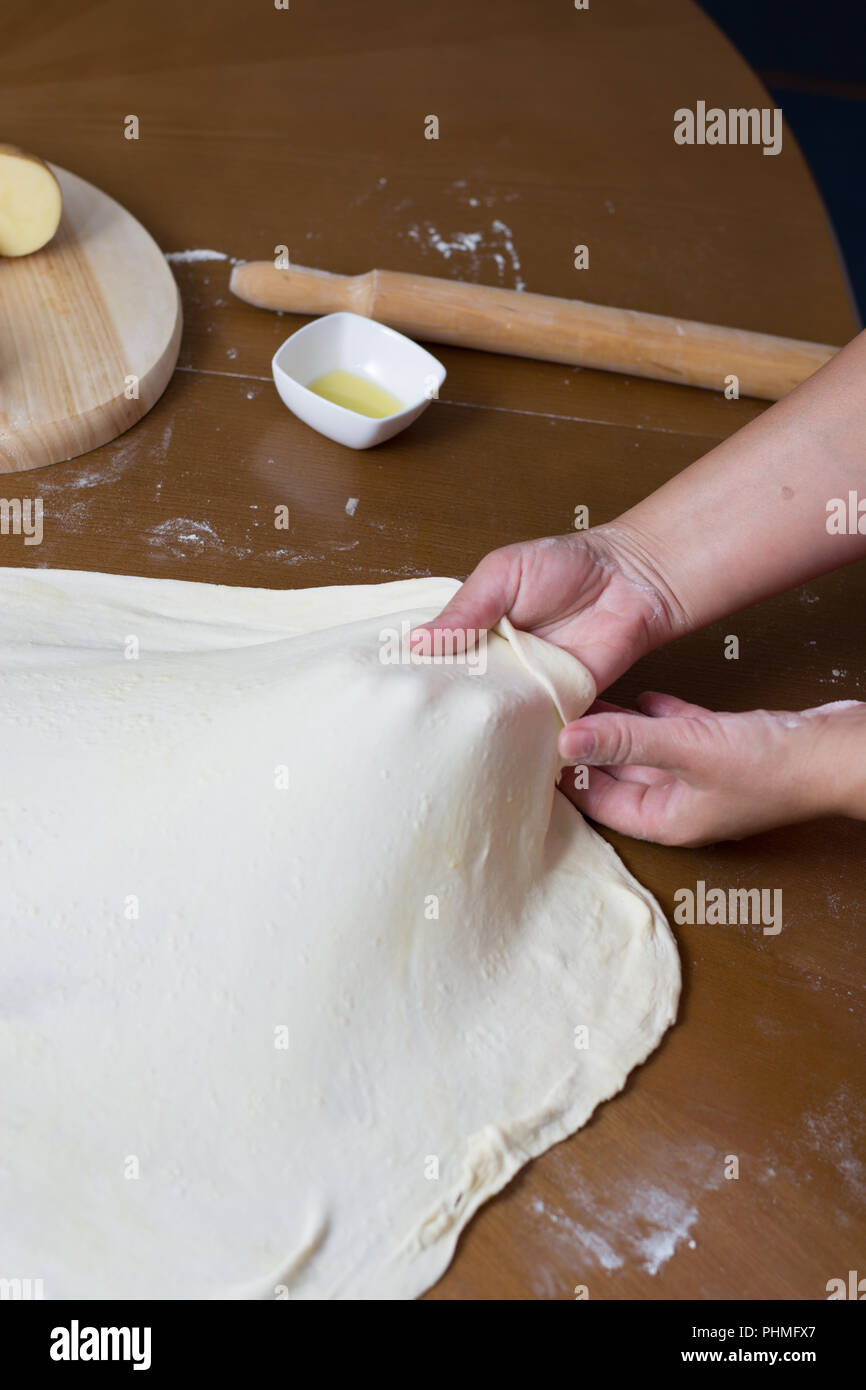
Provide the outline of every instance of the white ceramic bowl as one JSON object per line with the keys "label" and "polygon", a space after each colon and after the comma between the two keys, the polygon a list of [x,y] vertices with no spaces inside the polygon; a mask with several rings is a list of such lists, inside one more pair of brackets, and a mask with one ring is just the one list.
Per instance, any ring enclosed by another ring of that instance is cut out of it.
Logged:
{"label": "white ceramic bowl", "polygon": [[[409,338],[369,318],[348,312],[339,312],[315,319],[292,335],[279,347],[272,360],[272,374],[281,399],[298,418],[329,438],[354,449],[364,449],[380,443],[406,428],[423,412],[438,393],[447,373],[440,362]],[[343,370],[362,376],[382,387],[403,403],[403,410],[384,418],[372,418],[330,402],[307,388],[309,384],[332,370]]]}

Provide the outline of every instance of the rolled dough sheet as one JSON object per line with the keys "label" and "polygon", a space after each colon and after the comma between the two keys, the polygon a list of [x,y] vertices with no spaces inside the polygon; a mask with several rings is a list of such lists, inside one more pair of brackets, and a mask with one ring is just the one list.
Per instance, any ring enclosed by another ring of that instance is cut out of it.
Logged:
{"label": "rolled dough sheet", "polygon": [[653,1049],[674,1018],[680,983],[676,946],[657,904],[556,788],[556,731],[594,698],[591,677],[575,659],[504,624],[490,637],[484,674],[459,664],[383,664],[382,630],[433,617],[457,585],[443,578],[303,591],[267,591],[89,573],[0,569],[0,881],[2,896],[0,1007],[0,1276],[42,1278],[46,1297],[397,1299],[415,1297],[440,1277],[471,1214],[530,1158],[575,1131]]}

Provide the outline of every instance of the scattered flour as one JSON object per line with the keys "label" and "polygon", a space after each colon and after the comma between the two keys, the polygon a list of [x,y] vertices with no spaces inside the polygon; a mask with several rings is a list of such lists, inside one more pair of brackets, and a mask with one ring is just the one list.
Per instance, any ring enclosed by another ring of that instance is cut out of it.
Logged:
{"label": "scattered flour", "polygon": [[519,291],[525,290],[526,285],[521,273],[521,265],[510,227],[499,218],[493,218],[489,230],[455,231],[446,236],[429,220],[411,225],[405,234],[425,251],[434,251],[450,262],[453,258],[460,268],[462,279],[479,279],[485,260],[492,260],[496,267],[498,279],[504,283],[510,274],[513,281],[513,288]]}
{"label": "scattered flour", "polygon": [[[483,232],[468,233],[460,232],[454,233],[451,242],[442,236],[431,223],[426,223],[426,245],[431,246],[448,260],[454,252],[464,251],[475,252],[483,240]],[[410,237],[415,240],[421,240],[419,229],[412,227],[409,233]]]}
{"label": "scattered flour", "polygon": [[[627,1258],[636,1259],[648,1273],[654,1276],[671,1257],[682,1242],[688,1241],[699,1215],[697,1207],[684,1198],[652,1185],[636,1187],[620,1211],[601,1211],[591,1202],[583,1207],[594,1219],[595,1229],[589,1229],[560,1210],[549,1207],[537,1198],[533,1203],[534,1210],[551,1224],[555,1236],[576,1244],[602,1267],[608,1270],[623,1267]],[[691,1249],[696,1243],[690,1240]]]}
{"label": "scattered flour", "polygon": [[[380,176],[373,187],[355,197],[348,206],[353,207],[358,207],[365,203],[375,194],[380,193],[387,185],[388,181],[386,176]],[[306,235],[309,240],[312,234],[309,231]]]}
{"label": "scattered flour", "polygon": [[547,1219],[555,1229],[555,1234],[581,1246],[604,1268],[609,1269],[619,1268],[624,1264],[624,1260],[603,1237],[587,1229],[558,1209],[550,1207],[540,1199],[535,1199],[532,1204],[535,1211]]}
{"label": "scattered flour", "polygon": [[691,1229],[698,1220],[698,1209],[681,1198],[656,1187],[637,1190],[630,1210],[632,1215],[643,1220],[650,1226],[650,1230],[635,1241],[644,1267],[652,1276],[672,1257],[679,1243],[690,1237]]}
{"label": "scattered flour", "polygon": [[156,526],[148,533],[147,540],[149,544],[159,544],[170,542],[191,543],[202,547],[209,541],[215,541],[219,547],[224,544],[210,523],[184,518],[172,518]]}
{"label": "scattered flour", "polygon": [[468,181],[464,179],[456,179],[447,186],[446,193],[455,195],[456,201],[461,202],[469,206],[476,207],[482,204],[488,207],[494,207],[499,201],[510,202],[518,201],[520,195],[515,191],[511,191],[501,194],[489,192],[481,196],[477,196],[469,191]]}
{"label": "scattered flour", "polygon": [[[397,578],[410,578],[431,576],[432,572],[429,568],[420,570],[416,565],[405,564],[397,567],[379,567],[372,571],[378,575]],[[371,573],[370,567],[364,566],[355,566],[351,572],[365,576]]]}
{"label": "scattered flour", "polygon": [[818,676],[818,683],[822,685],[837,685],[842,682],[855,685],[858,689],[862,687],[862,677],[859,675],[850,675],[846,668],[832,668],[829,676]]}
{"label": "scattered flour", "polygon": [[717,1190],[724,1182],[722,1160],[709,1145],[700,1144],[688,1151],[678,1152],[666,1160],[666,1167],[679,1182],[679,1191],[670,1191],[651,1182],[639,1182],[629,1189],[610,1196],[604,1204],[582,1189],[575,1197],[575,1205],[586,1224],[538,1199],[533,1200],[533,1210],[545,1220],[554,1238],[577,1246],[604,1269],[615,1269],[635,1260],[648,1274],[655,1276],[683,1244],[695,1250],[694,1228],[699,1219],[698,1201],[701,1193]]}
{"label": "scattered flour", "polygon": [[177,252],[165,253],[165,257],[169,262],[178,263],[190,263],[208,261],[223,261],[229,259],[226,253],[209,249],[191,249]]}
{"label": "scattered flour", "polygon": [[359,502],[359,498],[350,497],[347,501],[345,508],[345,512],[350,516],[354,516],[356,512]]}
{"label": "scattered flour", "polygon": [[[483,282],[491,279],[491,262],[497,280],[518,290],[526,289],[512,230],[495,212],[501,205],[517,201],[521,195],[515,191],[502,191],[489,185],[470,189],[467,178],[454,179],[440,190],[453,208],[449,214],[449,225],[458,229],[445,231],[426,216],[427,208],[422,201],[391,184],[385,176],[380,176],[376,181],[357,194],[348,205],[353,209],[375,198],[379,227],[399,239],[407,238],[415,242],[425,253],[431,252],[454,264],[462,280]],[[487,209],[491,220],[487,224],[484,213],[474,227],[468,230],[459,229],[467,215],[465,209]],[[414,213],[416,220],[407,227],[405,218],[399,215],[408,211]],[[306,238],[311,239],[314,234],[307,231]]]}
{"label": "scattered flour", "polygon": [[866,1117],[858,1096],[852,1093],[847,1086],[842,1086],[822,1109],[805,1113],[802,1118],[806,1144],[833,1164],[856,1198],[862,1202],[866,1199],[866,1167],[859,1156],[866,1136]]}
{"label": "scattered flour", "polygon": [[[46,499],[46,519],[54,532],[65,534],[83,534],[94,522],[93,507],[100,504],[100,490],[121,481],[130,469],[142,461],[152,471],[157,473],[161,465],[165,465],[173,428],[169,425],[164,428],[159,443],[149,444],[141,433],[133,429],[106,447],[106,456],[97,463],[88,455],[59,464],[46,471],[40,480],[39,493]],[[155,482],[158,496],[163,481],[157,476]]]}

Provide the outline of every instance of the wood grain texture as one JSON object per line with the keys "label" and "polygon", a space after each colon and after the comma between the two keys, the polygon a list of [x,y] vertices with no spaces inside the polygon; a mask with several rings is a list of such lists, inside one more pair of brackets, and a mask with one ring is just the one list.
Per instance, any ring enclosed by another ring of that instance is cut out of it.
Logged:
{"label": "wood grain texture", "polygon": [[[182,316],[177,286],[160,250],[144,228],[113,199],[70,172],[52,165],[63,194],[63,214],[56,236],[42,250],[17,259],[0,259],[0,472],[23,471],[79,456],[114,438],[135,424],[158,399],[174,370],[181,338]],[[129,378],[135,378],[134,394],[128,394]]]}
{"label": "wood grain texture", "polygon": [[[373,264],[531,289],[825,342],[844,342],[856,328],[824,212],[790,132],[778,159],[750,150],[675,147],[672,111],[702,96],[724,105],[770,105],[766,92],[716,29],[685,0],[622,0],[584,12],[511,0],[445,1],[423,13],[392,0],[293,7],[284,13],[213,0],[205,24],[161,0],[140,11],[46,0],[38,10],[14,0],[0,52],[0,124],[6,136],[112,189],[155,233],[164,251],[210,246],[228,256],[263,259],[285,242],[295,258],[359,273]],[[822,821],[704,850],[669,849],[608,837],[670,915],[682,885],[782,887],[785,925],[777,938],[746,928],[676,927],[686,980],[681,1018],[659,1051],[583,1131],[536,1161],[474,1219],[431,1299],[571,1299],[575,1283],[588,1283],[592,1298],[823,1298],[827,1279],[863,1267],[866,1098],[863,1037],[866,826]],[[629,377],[444,347],[447,389],[410,431],[368,454],[355,454],[310,432],[279,403],[267,367],[274,350],[302,318],[263,313],[231,299],[227,259],[174,267],[186,311],[181,367],[152,411],[121,440],[26,480],[45,501],[45,540],[39,549],[0,534],[2,561],[278,587],[377,581],[427,572],[463,576],[490,547],[568,529],[576,503],[587,503],[593,523],[610,519],[762,410],[757,403]],[[866,566],[829,575],[645,658],[611,692],[626,704],[642,688],[663,689],[717,708],[800,708],[829,699],[866,697]],[[440,252],[428,228],[447,238],[482,231],[477,252]],[[423,141],[423,117],[434,110],[443,118],[439,144]],[[591,244],[591,268],[579,278],[572,265],[575,242]],[[122,116],[139,112],[143,138],[123,140]],[[741,660],[723,660],[724,635],[740,635]],[[274,529],[274,507],[290,506],[291,531]],[[720,1176],[730,1153],[741,1157],[738,1181]]]}

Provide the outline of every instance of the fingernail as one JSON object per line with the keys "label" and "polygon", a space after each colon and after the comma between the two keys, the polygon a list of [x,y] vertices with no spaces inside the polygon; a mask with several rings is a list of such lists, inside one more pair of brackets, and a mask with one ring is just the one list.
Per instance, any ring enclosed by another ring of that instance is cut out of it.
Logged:
{"label": "fingernail", "polygon": [[562,757],[570,761],[590,761],[596,744],[595,734],[589,730],[565,730],[559,737],[559,750]]}

